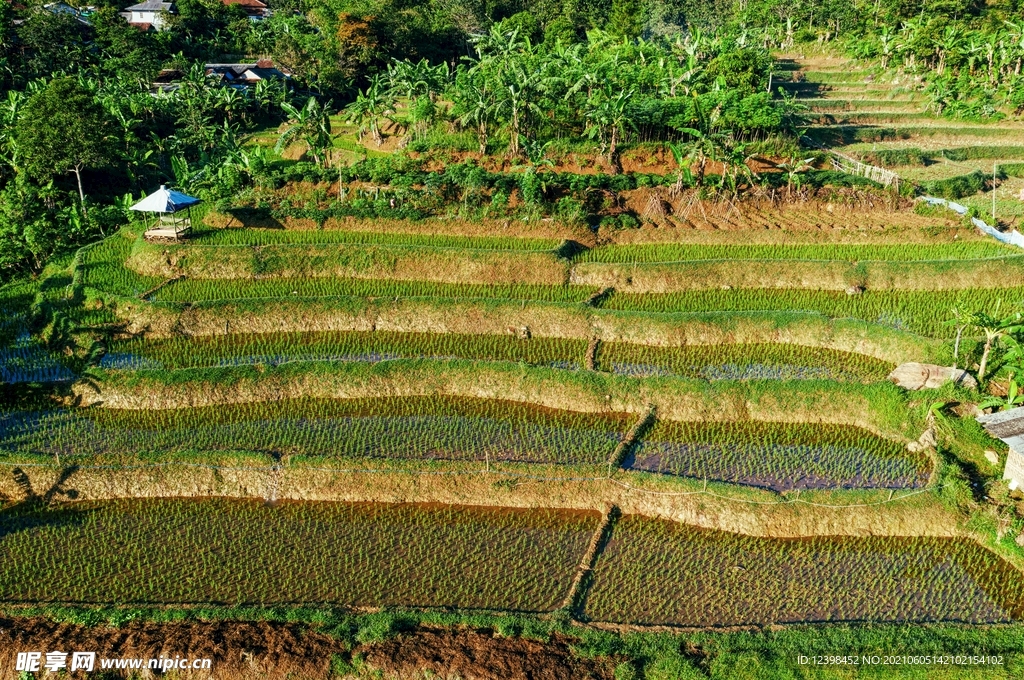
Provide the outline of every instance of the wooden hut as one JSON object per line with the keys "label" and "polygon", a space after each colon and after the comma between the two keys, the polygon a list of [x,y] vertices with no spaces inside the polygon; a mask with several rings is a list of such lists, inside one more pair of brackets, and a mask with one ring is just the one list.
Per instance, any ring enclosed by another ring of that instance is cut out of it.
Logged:
{"label": "wooden hut", "polygon": [[202,202],[199,198],[192,197],[161,185],[159,190],[146,197],[134,205],[129,209],[136,211],[157,214],[156,221],[145,231],[145,238],[149,240],[171,240],[176,241],[187,235],[191,228],[191,207]]}

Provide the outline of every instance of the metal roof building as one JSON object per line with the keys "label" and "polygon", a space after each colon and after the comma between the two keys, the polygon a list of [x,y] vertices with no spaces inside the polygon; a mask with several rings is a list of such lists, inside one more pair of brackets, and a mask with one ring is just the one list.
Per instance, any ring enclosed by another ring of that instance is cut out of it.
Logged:
{"label": "metal roof building", "polygon": [[1004,470],[1003,478],[1010,480],[1010,490],[1024,487],[1024,406],[977,417],[978,421],[990,435],[1000,439],[1010,447]]}

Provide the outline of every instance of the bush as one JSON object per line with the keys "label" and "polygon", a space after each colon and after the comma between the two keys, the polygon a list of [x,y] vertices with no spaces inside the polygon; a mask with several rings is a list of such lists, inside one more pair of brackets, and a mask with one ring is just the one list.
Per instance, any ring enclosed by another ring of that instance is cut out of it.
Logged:
{"label": "bush", "polygon": [[920,187],[927,194],[948,199],[957,199],[973,195],[984,188],[987,176],[979,170],[971,173],[941,180],[935,180],[921,183]]}

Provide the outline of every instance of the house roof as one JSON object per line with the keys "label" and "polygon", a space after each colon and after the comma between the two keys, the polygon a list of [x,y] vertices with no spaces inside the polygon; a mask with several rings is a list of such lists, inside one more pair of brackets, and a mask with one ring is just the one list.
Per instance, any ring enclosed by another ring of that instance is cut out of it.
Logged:
{"label": "house roof", "polygon": [[219,64],[211,63],[205,65],[207,75],[220,76],[222,80],[231,83],[243,83],[275,78],[287,78],[289,74],[275,67],[271,60],[261,60],[254,63]]}
{"label": "house roof", "polygon": [[172,189],[168,189],[165,185],[161,185],[159,189],[129,208],[134,211],[162,213],[173,213],[201,202],[198,198],[192,197]]}
{"label": "house roof", "polygon": [[151,11],[155,12],[162,11],[166,11],[171,12],[174,8],[174,2],[162,2],[158,0],[144,0],[144,2],[125,8],[125,11],[134,11],[138,12],[143,11]]}
{"label": "house roof", "polygon": [[261,10],[265,10],[268,5],[260,0],[222,0],[223,4],[228,5],[240,5],[246,8]]}
{"label": "house roof", "polygon": [[1019,407],[990,414],[978,416],[977,420],[989,434],[1003,441],[1012,449],[1018,451],[1024,451],[1024,407]]}

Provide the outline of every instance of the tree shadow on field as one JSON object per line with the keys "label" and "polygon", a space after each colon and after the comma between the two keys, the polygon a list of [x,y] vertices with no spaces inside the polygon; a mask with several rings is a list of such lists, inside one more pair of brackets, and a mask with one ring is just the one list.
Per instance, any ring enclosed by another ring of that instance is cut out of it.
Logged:
{"label": "tree shadow on field", "polygon": [[62,469],[57,478],[45,492],[39,494],[34,488],[31,480],[23,470],[17,467],[11,470],[15,485],[21,493],[22,498],[8,505],[9,497],[0,496],[0,501],[4,501],[4,506],[0,513],[0,542],[7,536],[18,532],[48,526],[80,525],[84,520],[87,510],[61,504],[60,499],[75,500],[79,495],[78,491],[67,487],[67,482],[79,469],[76,464]]}

